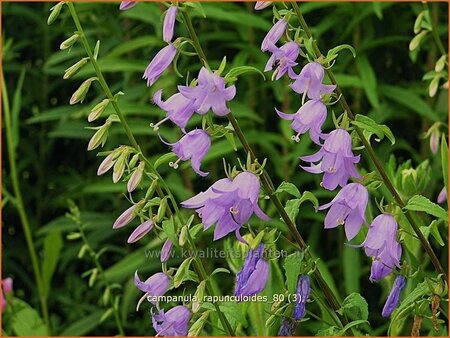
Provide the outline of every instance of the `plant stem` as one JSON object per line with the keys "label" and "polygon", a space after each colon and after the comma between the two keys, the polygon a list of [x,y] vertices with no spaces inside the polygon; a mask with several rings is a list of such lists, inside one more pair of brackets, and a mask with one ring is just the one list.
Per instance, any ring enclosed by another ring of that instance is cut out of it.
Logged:
{"label": "plant stem", "polygon": [[39,297],[41,310],[45,324],[47,328],[48,335],[51,335],[51,329],[47,304],[47,296],[45,292],[41,273],[37,255],[33,240],[31,229],[28,217],[26,213],[19,182],[13,141],[11,117],[11,113],[7,89],[3,72],[2,73],[2,92],[3,108],[5,120],[5,125],[8,156],[10,169],[11,181],[13,186],[14,196],[13,204],[14,204],[19,214],[23,229],[26,241],[37,286]]}
{"label": "plant stem", "polygon": [[[392,195],[396,203],[403,209],[406,205],[391,181],[388,176],[370,143],[364,135],[362,130],[357,126],[353,126],[358,136],[386,186]],[[415,221],[410,211],[406,211],[405,215],[412,227],[423,247],[429,256],[436,270],[442,275],[443,279],[447,280],[447,275],[435,253],[431,246],[421,231],[418,225]],[[356,119],[342,92],[330,67],[326,71],[326,72],[332,84],[336,86],[335,92],[343,109],[351,120]],[[312,37],[311,32],[303,16],[299,7],[296,2],[291,2],[293,8],[296,14],[300,24],[308,39]],[[316,55],[314,56],[317,58],[323,56],[316,42],[314,40],[312,45]]]}
{"label": "plant stem", "polygon": [[447,54],[447,52],[439,36],[439,34],[437,30],[436,16],[437,12],[433,13],[431,12],[427,3],[423,3],[423,7],[427,10],[428,10],[430,17],[430,21],[432,34],[436,44],[442,56]]}
{"label": "plant stem", "polygon": [[[131,130],[112,93],[103,76],[96,59],[95,59],[84,32],[75,9],[72,2],[67,2],[68,6],[84,47],[88,55],[96,73],[98,80],[106,95],[111,101],[114,109],[118,116],[128,138],[133,147],[139,152],[141,158],[146,164],[150,171],[157,176],[157,178],[166,192],[172,203],[172,206],[180,224],[186,224],[181,214],[176,201],[170,189],[162,177],[152,164],[143,154]],[[207,293],[214,296],[213,289],[210,284],[209,278],[199,257],[195,253],[194,258],[194,265],[200,278],[205,281]],[[227,319],[220,309],[219,304],[215,301],[213,304],[224,329],[228,336],[235,336],[234,331]],[[196,253],[197,249],[188,231],[188,240],[187,244],[191,245],[191,250]],[[164,193],[158,185],[156,189],[159,196],[163,197]]]}
{"label": "plant stem", "polygon": [[[281,202],[275,192],[274,186],[269,176],[264,169],[261,176],[261,182],[266,192],[283,220],[288,227],[296,242],[305,253],[311,258],[313,257],[301,235],[295,225],[286,212]],[[334,311],[338,310],[341,306],[337,298],[334,294],[331,289],[325,281],[318,269],[317,269],[312,273],[319,287],[323,292],[329,304]],[[208,64],[206,56],[201,46],[192,24],[190,17],[185,11],[182,11],[182,15],[192,41],[199,57],[204,64]],[[246,153],[249,154],[253,161],[257,160],[255,154],[247,140],[231,110],[227,116]],[[336,323],[342,327],[342,323],[346,324],[347,322],[346,318],[341,317],[341,322]]]}

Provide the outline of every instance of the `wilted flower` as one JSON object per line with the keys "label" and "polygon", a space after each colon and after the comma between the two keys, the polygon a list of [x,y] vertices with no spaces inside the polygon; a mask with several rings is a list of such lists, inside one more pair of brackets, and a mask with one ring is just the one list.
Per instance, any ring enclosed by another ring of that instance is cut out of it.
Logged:
{"label": "wilted flower", "polygon": [[261,10],[265,8],[266,8],[272,4],[272,1],[256,1],[254,8],[256,10]]}
{"label": "wilted flower", "polygon": [[136,287],[140,290],[144,292],[149,296],[161,296],[165,294],[169,288],[169,282],[170,282],[169,278],[165,273],[161,272],[155,274],[150,277],[144,282],[141,281],[136,270],[134,278],[134,283]]}
{"label": "wilted flower", "polygon": [[273,52],[266,65],[264,71],[266,72],[272,70],[274,71],[272,78],[278,80],[287,72],[289,76],[294,79],[297,75],[295,73],[292,68],[297,65],[296,60],[299,54],[300,49],[297,43],[293,42],[288,42],[280,48],[276,48]]}
{"label": "wilted flower", "polygon": [[130,193],[134,191],[139,184],[142,178],[145,166],[145,162],[141,161],[136,169],[132,174],[127,184],[127,191]]}
{"label": "wilted flower", "polygon": [[284,317],[283,317],[279,331],[277,336],[293,336],[295,331],[296,324],[295,321],[291,320],[290,318]]}
{"label": "wilted flower", "polygon": [[[343,188],[347,183],[349,178],[354,177],[358,178],[360,177],[354,165],[360,161],[360,156],[354,156],[352,152],[352,142],[350,134],[344,129],[339,128],[326,135],[321,135],[321,137],[325,139],[325,141],[321,149],[316,153],[312,155],[299,157],[303,161],[312,163],[310,167],[301,166],[304,170],[315,174],[324,173],[322,183],[323,187],[329,190],[333,190],[339,185]],[[313,164],[313,162],[320,162],[317,164]]]}
{"label": "wilted flower", "polygon": [[380,214],[372,222],[370,226],[365,240],[363,244],[366,255],[374,259],[372,266],[370,280],[373,281],[378,281],[390,274],[395,266],[399,266],[401,254],[401,246],[397,241],[397,233],[398,225],[394,217],[388,214]]}
{"label": "wilted flower", "polygon": [[12,278],[9,277],[2,280],[1,300],[2,311],[3,310],[5,309],[7,304],[4,296],[5,294],[9,294],[12,292],[13,288],[13,282]]}
{"label": "wilted flower", "polygon": [[203,66],[199,73],[198,80],[198,85],[194,87],[184,86],[178,86],[180,93],[187,98],[191,100],[195,100],[196,110],[201,115],[206,114],[210,109],[218,116],[224,116],[228,114],[230,110],[225,103],[231,100],[235,97],[236,89],[234,85],[230,86],[226,88],[224,79],[220,76],[210,71]]}
{"label": "wilted flower", "polygon": [[173,60],[176,54],[177,50],[172,44],[168,44],[168,45],[159,51],[149,64],[146,69],[142,78],[147,80],[147,86],[153,85],[159,78],[164,71],[169,67]]}
{"label": "wilted flower", "polygon": [[208,151],[211,145],[211,141],[209,135],[204,130],[196,129],[184,135],[179,141],[174,144],[167,144],[172,146],[173,151],[179,158],[175,163],[171,162],[168,164],[176,170],[180,161],[184,161],[191,160],[191,165],[194,171],[199,175],[203,177],[209,174],[200,170],[201,162]]}
{"label": "wilted flower", "polygon": [[187,336],[188,330],[188,326],[191,315],[189,309],[184,306],[179,305],[171,309],[165,313],[164,310],[160,310],[158,314],[153,314],[152,319],[153,327],[157,333],[157,336]]}
{"label": "wilted flower", "polygon": [[382,311],[382,316],[385,317],[389,317],[398,305],[400,296],[400,293],[404,287],[406,283],[406,280],[404,276],[400,275],[398,276],[397,276],[394,282],[393,286],[385,304]]}
{"label": "wilted flower", "polygon": [[293,315],[294,320],[300,320],[304,316],[306,309],[306,303],[309,297],[310,293],[310,280],[308,275],[301,275],[298,280],[296,292],[297,297],[295,303]]}
{"label": "wilted flower", "polygon": [[317,144],[320,144],[320,137],[322,136],[321,129],[327,115],[327,110],[325,105],[319,100],[310,100],[300,107],[298,111],[294,114],[286,114],[276,109],[277,114],[283,119],[288,120],[292,120],[291,128],[298,133],[291,138],[295,141],[299,143],[299,136],[309,131],[311,139]]}
{"label": "wilted flower", "polygon": [[269,263],[263,258],[264,250],[264,244],[260,244],[255,250],[249,250],[246,256],[245,261],[241,270],[237,275],[236,282],[236,287],[234,295],[238,297],[255,295],[261,292],[264,288],[268,279],[269,271]]}
{"label": "wilted flower", "polygon": [[173,245],[172,240],[171,242],[168,238],[164,243],[162,248],[161,251],[160,261],[163,263],[167,261],[170,257],[170,255]]}
{"label": "wilted flower", "polygon": [[141,207],[144,201],[140,201],[127,209],[117,218],[113,225],[113,229],[118,229],[123,227],[130,223],[136,216]]}
{"label": "wilted flower", "polygon": [[170,43],[173,37],[174,31],[174,27],[178,8],[175,6],[170,6],[170,7],[166,13],[166,15],[164,19],[163,28],[163,40],[168,43]]}
{"label": "wilted flower", "polygon": [[277,49],[276,44],[282,36],[286,30],[287,24],[286,20],[282,19],[280,19],[269,31],[265,37],[261,45],[261,51],[266,52],[264,51],[269,51],[273,52]]}
{"label": "wilted flower", "polygon": [[323,85],[322,83],[324,75],[324,69],[322,65],[316,62],[311,62],[304,66],[300,73],[295,79],[295,81],[291,84],[291,88],[296,92],[300,94],[305,94],[311,99],[320,99],[321,95],[325,94],[330,93],[335,89],[336,85]]}
{"label": "wilted flower", "polygon": [[133,7],[138,3],[134,1],[122,1],[120,5],[120,10],[123,10],[124,11],[129,9]]}
{"label": "wilted flower", "polygon": [[192,116],[198,107],[195,103],[195,100],[189,99],[184,96],[180,93],[177,93],[171,96],[168,100],[164,101],[162,99],[162,90],[159,90],[154,94],[153,99],[154,103],[167,113],[167,117],[162,120],[156,124],[149,125],[155,129],[153,130],[158,130],[160,125],[166,121],[169,120],[176,124],[184,131],[185,128],[189,120]]}
{"label": "wilted flower", "polygon": [[246,171],[239,174],[232,180],[228,178],[221,179],[213,184],[208,190],[182,202],[183,207],[195,209],[201,218],[205,231],[215,223],[214,240],[220,239],[234,230],[239,240],[245,242],[240,236],[239,231],[242,225],[247,222],[254,212],[260,219],[267,220],[269,219],[260,208],[258,205],[258,200],[260,188],[260,182],[255,174]]}
{"label": "wilted flower", "polygon": [[445,185],[440,192],[437,198],[437,203],[440,204],[444,203],[447,199],[447,191]]}
{"label": "wilted flower", "polygon": [[339,225],[344,225],[347,239],[350,240],[354,238],[359,231],[362,225],[365,221],[365,211],[368,201],[368,191],[364,186],[358,183],[350,183],[343,187],[331,202],[319,207],[319,210],[330,208],[325,219],[325,229],[335,228]]}
{"label": "wilted flower", "polygon": [[151,220],[147,220],[138,226],[129,237],[127,241],[127,243],[134,243],[138,241],[151,231],[154,225],[153,221]]}

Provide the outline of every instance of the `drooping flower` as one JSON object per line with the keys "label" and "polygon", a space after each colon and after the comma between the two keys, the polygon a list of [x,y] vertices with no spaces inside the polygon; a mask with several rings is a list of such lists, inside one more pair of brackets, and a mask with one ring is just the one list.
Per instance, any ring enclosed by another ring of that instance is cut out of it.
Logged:
{"label": "drooping flower", "polygon": [[281,78],[284,74],[288,73],[289,77],[293,79],[298,75],[291,69],[297,65],[296,60],[299,54],[300,49],[297,43],[293,42],[287,42],[280,48],[276,48],[266,64],[264,71],[266,72],[272,70],[274,71],[272,78],[277,80]]}
{"label": "drooping flower", "polygon": [[209,174],[200,170],[201,162],[207,153],[211,145],[211,141],[208,133],[200,129],[196,129],[184,135],[179,141],[174,144],[167,144],[172,146],[173,151],[178,157],[178,161],[169,163],[170,166],[176,169],[180,161],[184,161],[191,160],[191,165],[194,171],[199,175],[203,177]]}
{"label": "drooping flower", "polygon": [[129,237],[127,241],[127,243],[134,243],[140,240],[141,239],[148,233],[153,229],[154,224],[152,220],[147,220],[138,226]]}
{"label": "drooping flower", "polygon": [[437,198],[437,203],[440,204],[444,203],[447,199],[447,191],[445,185],[440,192]]}
{"label": "drooping flower", "polygon": [[196,110],[198,114],[205,115],[210,109],[218,116],[224,116],[228,114],[230,110],[226,103],[234,98],[236,93],[236,89],[234,85],[225,88],[225,82],[222,77],[210,71],[203,66],[199,73],[198,80],[198,85],[194,87],[184,86],[178,86],[180,93],[188,99],[195,100]]}
{"label": "drooping flower", "polygon": [[310,100],[300,107],[298,111],[294,114],[286,114],[276,109],[277,114],[283,119],[288,120],[292,120],[291,127],[297,134],[292,137],[293,141],[299,142],[299,136],[309,131],[311,139],[317,144],[320,144],[320,138],[322,135],[321,129],[324,122],[326,120],[327,112],[326,106],[319,100]]}
{"label": "drooping flower", "polygon": [[137,288],[143,292],[144,292],[149,296],[157,296],[155,297],[161,296],[165,294],[169,288],[170,281],[168,276],[165,273],[161,272],[155,274],[150,277],[144,282],[141,281],[138,275],[138,273],[136,270],[134,278],[134,283]]}
{"label": "drooping flower", "polygon": [[296,292],[296,298],[294,310],[293,314],[293,318],[298,321],[304,316],[306,309],[306,303],[309,297],[310,293],[310,280],[308,275],[301,275],[298,280]]}
{"label": "drooping flower", "polygon": [[253,250],[250,249],[247,254],[241,271],[237,274],[236,281],[236,287],[234,295],[238,297],[249,296],[255,295],[261,292],[264,288],[268,279],[269,269],[269,263],[263,258],[264,250],[264,244],[260,244],[257,248]]}
{"label": "drooping flower", "polygon": [[7,303],[6,304],[6,299],[4,295],[9,294],[12,292],[13,288],[13,282],[12,278],[8,277],[8,278],[3,279],[1,285],[2,283],[1,294],[1,303],[2,309],[3,311],[6,307]]}
{"label": "drooping flower", "polygon": [[143,79],[147,80],[147,86],[153,85],[159,78],[164,71],[169,67],[173,60],[176,54],[177,50],[172,44],[168,44],[168,45],[159,51],[152,60],[147,67],[143,75]]}
{"label": "drooping flower", "polygon": [[163,263],[167,261],[170,257],[171,251],[172,251],[173,243],[168,238],[164,243],[162,248],[161,251],[160,261]]}
{"label": "drooping flower", "polygon": [[397,241],[397,233],[398,225],[394,217],[388,214],[380,214],[371,223],[365,240],[363,244],[366,255],[373,258],[370,280],[373,281],[378,281],[390,274],[395,267],[400,265],[401,250],[401,246]]}
{"label": "drooping flower", "polygon": [[278,336],[293,336],[295,331],[296,325],[295,321],[292,320],[292,319],[285,317],[283,317],[280,328],[279,329],[277,337]]}
{"label": "drooping flower", "polygon": [[368,191],[364,186],[358,183],[349,183],[341,189],[332,201],[319,207],[319,210],[330,209],[327,214],[325,220],[325,229],[335,228],[340,225],[344,225],[346,236],[349,241],[354,238],[359,231],[362,225],[365,221],[365,211],[368,201]]}
{"label": "drooping flower", "polygon": [[272,1],[256,1],[254,8],[256,10],[261,10],[265,8],[266,8],[272,4]]}
{"label": "drooping flower", "polygon": [[[321,149],[316,153],[312,155],[300,157],[302,161],[313,163],[309,167],[301,166],[305,171],[316,174],[320,173],[324,173],[322,183],[323,187],[329,190],[333,190],[339,185],[343,188],[347,183],[349,178],[352,177],[358,178],[360,177],[354,165],[360,161],[360,156],[354,156],[352,152],[352,142],[350,134],[344,129],[339,128],[326,135],[321,135],[321,137],[325,139],[325,141]],[[320,162],[317,164],[313,164],[315,162]]]}
{"label": "drooping flower", "polygon": [[188,326],[191,315],[189,309],[184,306],[179,305],[171,309],[165,313],[164,310],[160,310],[158,314],[153,314],[152,319],[153,327],[157,333],[157,336],[187,336],[188,332]]}
{"label": "drooping flower", "polygon": [[138,3],[134,1],[121,1],[120,6],[120,10],[124,11],[129,9],[133,7]]}
{"label": "drooping flower", "polygon": [[324,75],[324,69],[322,65],[316,62],[311,62],[304,66],[300,73],[295,79],[295,81],[291,84],[291,88],[296,92],[300,94],[305,94],[311,99],[320,99],[323,94],[331,93],[335,89],[336,85],[326,85],[322,84],[323,79]]}
{"label": "drooping flower", "polygon": [[282,36],[286,30],[287,24],[286,19],[285,21],[284,18],[278,21],[269,31],[262,42],[261,47],[261,51],[266,52],[264,51],[269,51],[273,52],[277,49],[276,44]]}
{"label": "drooping flower", "polygon": [[162,99],[162,90],[158,90],[153,96],[153,100],[156,105],[166,112],[167,116],[162,120],[156,124],[151,124],[154,130],[158,130],[160,125],[166,121],[169,120],[176,124],[178,126],[184,131],[185,128],[189,120],[197,109],[197,105],[195,104],[195,100],[188,99],[180,93],[177,93],[171,96],[168,100],[164,101]]}
{"label": "drooping flower", "polygon": [[183,207],[196,209],[196,211],[201,218],[205,231],[215,223],[214,240],[217,240],[225,236],[234,230],[239,241],[245,242],[240,235],[239,231],[242,225],[247,222],[254,212],[262,220],[269,219],[260,208],[258,204],[258,200],[260,189],[260,182],[255,174],[246,171],[239,174],[232,180],[228,178],[221,179],[213,184],[208,190],[182,202]]}
{"label": "drooping flower", "polygon": [[174,31],[174,27],[176,19],[177,12],[178,10],[177,6],[172,5],[168,10],[164,19],[163,28],[163,40],[168,43],[170,43],[173,37]]}
{"label": "drooping flower", "polygon": [[400,275],[398,276],[397,276],[395,280],[390,293],[383,308],[382,312],[382,316],[385,317],[389,317],[398,305],[400,297],[400,294],[402,290],[406,284],[406,280],[404,276]]}

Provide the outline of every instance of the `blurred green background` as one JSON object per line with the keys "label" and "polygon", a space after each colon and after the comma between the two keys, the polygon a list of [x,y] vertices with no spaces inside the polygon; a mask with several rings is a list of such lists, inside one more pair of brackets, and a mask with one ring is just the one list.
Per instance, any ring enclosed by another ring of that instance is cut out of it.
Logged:
{"label": "blurred green background", "polygon": [[[94,84],[83,104],[69,106],[70,97],[84,79],[94,74],[90,64],[72,79],[62,80],[64,70],[86,55],[80,43],[67,51],[59,51],[59,44],[74,32],[75,28],[66,8],[52,26],[46,25],[51,3],[2,3],[3,73],[11,107],[14,142],[20,185],[40,263],[52,267],[48,273],[48,304],[53,335],[116,335],[117,331],[112,315],[100,322],[106,308],[102,301],[102,283],[88,287],[88,279],[81,275],[94,266],[89,257],[77,258],[81,243],[65,237],[77,227],[66,215],[69,199],[78,205],[90,244],[96,251],[107,248],[99,259],[109,281],[121,286],[113,291],[120,296],[120,315],[127,335],[153,335],[148,311],[134,312],[139,295],[132,282],[134,271],[138,268],[142,278],[160,270],[159,260],[145,258],[145,249],[159,247],[161,240],[151,235],[134,245],[125,244],[131,228],[113,232],[112,223],[129,204],[124,195],[125,183],[113,184],[109,173],[101,177],[95,176],[100,161],[95,152],[86,152],[88,141],[92,134],[86,119],[91,107],[104,98],[100,85]],[[436,120],[446,123],[448,114],[447,90],[440,90],[434,99],[427,98],[427,84],[421,77],[432,68],[440,55],[431,37],[427,37],[417,53],[410,54],[408,46],[413,36],[414,20],[423,8],[421,3],[318,3],[300,4],[305,16],[321,49],[325,51],[339,44],[351,44],[358,52],[355,60],[349,52],[341,52],[333,69],[353,112],[367,115],[379,123],[387,124],[395,134],[396,142],[393,146],[385,140],[373,147],[385,164],[393,154],[399,164],[411,159],[413,168],[429,158],[429,171],[420,193],[434,201],[443,185],[440,156],[431,156],[428,140],[422,135]],[[160,120],[164,113],[151,103],[152,94],[162,87],[166,97],[187,81],[170,70],[150,89],[141,78],[146,65],[162,46],[161,14],[166,7],[156,3],[143,3],[126,12],[119,12],[117,3],[77,3],[76,7],[92,47],[98,38],[101,42],[99,63],[113,92],[124,91],[118,102],[143,150],[153,161],[168,151],[148,124]],[[267,169],[276,185],[284,181],[291,181],[302,191],[311,190],[323,204],[335,194],[319,188],[320,176],[306,173],[298,167],[298,156],[312,153],[317,149],[306,136],[297,144],[292,142],[288,123],[279,119],[272,107],[291,113],[298,109],[302,99],[291,91],[285,78],[277,82],[266,81],[256,74],[241,77],[237,84],[237,97],[230,105],[260,159],[268,157]],[[297,226],[313,252],[322,259],[322,269],[342,299],[352,292],[361,292],[369,304],[370,324],[363,331],[372,335],[386,334],[389,323],[379,315],[388,291],[386,282],[379,285],[369,283],[370,261],[362,252],[345,246],[343,229],[324,231],[322,224],[325,213],[315,213],[312,205],[303,204],[297,218]],[[214,69],[226,55],[230,67],[244,64],[263,69],[268,56],[259,50],[260,43],[271,26],[273,14],[270,9],[254,12],[252,3],[202,3],[205,19],[198,10],[191,10],[196,31]],[[20,220],[11,198],[12,190],[5,138],[3,136],[2,265],[3,278],[10,276],[14,279],[14,296],[25,301],[35,309],[39,308],[38,294]],[[215,180],[224,177],[222,157],[235,166],[237,157],[246,160],[239,146],[237,153],[223,137],[214,143],[202,166],[211,174],[205,179],[198,178],[187,164],[176,171],[163,164],[159,169],[178,199],[183,200],[206,188]],[[242,334],[277,334],[263,323],[269,317],[262,307],[260,316],[255,315],[257,309],[250,307],[248,321],[236,317]],[[441,38],[447,47],[447,3],[431,3],[429,7]],[[200,67],[196,57],[181,56],[177,67],[192,79]],[[108,150],[128,142],[120,126],[116,123],[104,148]],[[14,313],[6,312],[3,318],[4,334],[31,334],[11,319]],[[268,293],[282,290],[282,263],[274,261],[272,265],[272,280]],[[430,240],[443,265],[447,266],[447,230],[443,225],[439,230],[446,245],[441,247],[435,239]],[[425,274],[433,271],[422,252],[414,252],[417,244],[403,256],[412,264],[423,261]],[[197,241],[200,248],[233,245],[235,237],[211,245],[212,235],[209,230]],[[323,328],[320,322],[312,319],[300,325],[299,334],[313,335]],[[169,123],[160,128],[165,140],[174,141],[182,134]],[[232,294],[235,277],[224,275],[219,286],[224,294]],[[208,272],[217,267],[229,268],[235,263],[217,259],[205,261]],[[274,218],[273,225],[286,232],[273,207],[267,203],[264,209]],[[424,321],[423,334],[446,335],[446,329],[435,334],[430,321]],[[410,335],[411,321],[409,317],[400,328],[398,334]],[[374,167],[363,154],[360,167],[373,172]],[[293,248],[282,237],[276,245],[291,252]],[[175,36],[187,36],[183,24],[177,23]],[[386,190],[372,191],[372,201],[380,200]],[[332,130],[331,108],[324,130]],[[188,129],[200,125],[200,118],[191,119]],[[426,226],[431,220],[423,214],[420,221]],[[369,214],[377,215],[376,205],[372,204]],[[265,226],[256,220],[251,224],[256,228]],[[312,312],[319,312],[317,305],[311,305]],[[226,120],[217,119],[216,123],[227,124]],[[184,292],[193,292],[188,284]],[[216,333],[207,328],[205,334]]]}

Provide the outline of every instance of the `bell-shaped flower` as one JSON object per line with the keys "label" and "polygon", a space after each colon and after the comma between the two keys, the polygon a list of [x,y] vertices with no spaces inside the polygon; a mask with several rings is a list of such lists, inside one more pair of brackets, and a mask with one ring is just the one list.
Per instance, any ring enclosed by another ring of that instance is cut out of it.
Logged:
{"label": "bell-shaped flower", "polygon": [[331,93],[335,89],[336,85],[326,85],[322,84],[323,79],[324,75],[324,69],[322,65],[316,62],[311,62],[304,66],[299,75],[295,77],[295,81],[291,84],[291,88],[296,92],[300,94],[305,94],[311,99],[320,99],[323,94]]}
{"label": "bell-shaped flower", "polygon": [[157,336],[187,336],[189,327],[188,327],[191,314],[188,308],[184,306],[179,305],[171,309],[165,313],[164,310],[160,310],[158,314],[152,314],[152,321],[153,327],[157,333]]}
{"label": "bell-shaped flower", "polygon": [[365,220],[365,212],[368,201],[368,191],[364,186],[358,183],[349,183],[341,189],[332,201],[319,207],[319,210],[330,209],[325,218],[325,229],[335,228],[340,225],[344,225],[346,237],[349,241],[356,236]]}
{"label": "bell-shaped flower", "polygon": [[262,221],[269,219],[260,208],[258,204],[258,200],[260,189],[260,182],[255,174],[246,171],[239,174],[232,180],[228,178],[221,179],[213,184],[208,190],[182,202],[183,207],[196,209],[196,211],[201,218],[205,231],[215,223],[214,240],[218,240],[231,232],[235,231],[237,237],[240,241],[245,242],[240,235],[239,230],[250,218],[254,212]]}
{"label": "bell-shaped flower", "polygon": [[207,153],[211,145],[210,137],[206,131],[200,129],[196,129],[184,135],[179,141],[174,144],[170,144],[163,141],[165,143],[171,146],[174,153],[178,156],[178,160],[175,162],[171,162],[168,164],[176,170],[180,161],[184,161],[191,160],[191,165],[194,171],[199,175],[203,177],[209,174],[200,170],[201,162]]}
{"label": "bell-shaped flower", "polygon": [[447,199],[447,190],[445,186],[444,186],[438,195],[437,199],[437,203],[440,204],[444,203]]}
{"label": "bell-shaped flower", "polygon": [[166,13],[163,24],[163,40],[168,43],[170,43],[173,37],[174,33],[174,28],[178,9],[177,6],[170,6]]}
{"label": "bell-shaped flower", "polygon": [[261,51],[266,52],[264,51],[269,51],[273,52],[277,49],[276,44],[282,36],[286,30],[287,26],[287,21],[283,18],[278,21],[269,31],[265,37],[261,45]]}
{"label": "bell-shaped flower", "polygon": [[261,10],[268,7],[272,4],[272,1],[256,1],[254,8],[256,10]]}
{"label": "bell-shaped flower", "polygon": [[257,248],[253,250],[250,249],[247,254],[241,271],[237,274],[236,281],[236,287],[234,295],[238,297],[249,296],[255,295],[264,290],[269,274],[269,263],[263,258],[264,250],[264,244],[260,244]]}
{"label": "bell-shaped flower", "polygon": [[226,103],[234,98],[236,94],[236,89],[234,85],[225,88],[225,80],[218,75],[210,71],[203,66],[199,73],[197,86],[193,87],[185,86],[177,86],[181,94],[188,99],[194,100],[197,108],[196,112],[202,115],[206,114],[211,109],[216,116],[226,116],[230,111]]}
{"label": "bell-shaped flower", "polygon": [[393,285],[382,311],[382,316],[385,317],[389,317],[398,305],[399,304],[400,294],[402,290],[406,284],[406,280],[404,276],[400,275],[396,277],[396,278]]}
{"label": "bell-shaped flower", "polygon": [[310,294],[311,289],[310,286],[310,280],[308,275],[301,275],[298,280],[296,292],[296,297],[293,315],[293,318],[298,321],[303,317],[306,311],[306,304]]}
{"label": "bell-shaped flower", "polygon": [[[300,157],[302,161],[313,163],[310,167],[301,166],[305,171],[316,174],[324,173],[322,182],[322,186],[328,190],[333,190],[339,185],[343,188],[347,183],[349,178],[352,177],[358,178],[360,177],[354,165],[360,161],[360,156],[354,156],[352,152],[352,142],[350,134],[346,130],[339,128],[326,135],[321,135],[321,137],[325,139],[325,141],[321,149],[316,153],[312,155]],[[313,164],[316,162],[320,162],[317,164]]]}
{"label": "bell-shaped flower", "polygon": [[127,241],[128,244],[134,243],[140,240],[141,239],[154,228],[154,224],[152,220],[147,220],[138,226],[129,237]]}
{"label": "bell-shaped flower", "polygon": [[321,129],[323,124],[326,119],[327,114],[327,110],[325,104],[319,100],[310,100],[300,107],[298,111],[294,114],[287,114],[275,109],[278,115],[283,119],[288,120],[292,120],[291,127],[297,134],[293,136],[292,135],[292,139],[298,143],[300,139],[299,136],[309,131],[311,139],[317,144],[320,144],[320,138],[322,135]]}
{"label": "bell-shaped flower", "polygon": [[121,1],[119,9],[123,11],[127,10],[135,6],[138,3],[135,1]]}
{"label": "bell-shaped flower", "polygon": [[272,55],[266,64],[264,71],[266,72],[272,70],[274,71],[272,78],[277,80],[281,78],[284,74],[288,73],[289,77],[293,79],[298,75],[291,69],[297,65],[296,60],[299,54],[300,49],[297,43],[293,42],[286,42],[281,48],[277,48],[272,51]]}
{"label": "bell-shaped flower", "polygon": [[370,280],[373,281],[378,281],[390,274],[395,267],[400,265],[400,259],[402,250],[400,245],[397,240],[397,233],[398,225],[393,216],[387,214],[383,214],[376,217],[372,222],[370,226],[365,240],[363,244],[366,255],[373,258]]}
{"label": "bell-shaped flower", "polygon": [[168,276],[162,272],[157,273],[153,275],[143,282],[142,282],[139,277],[136,270],[134,278],[134,283],[137,288],[143,292],[144,292],[149,296],[161,296],[165,294],[169,288],[170,281]]}
{"label": "bell-shaped flower", "polygon": [[168,44],[168,45],[159,51],[152,60],[147,67],[143,75],[143,79],[147,80],[147,86],[153,85],[159,78],[162,74],[170,65],[175,57],[177,50],[172,44]]}

